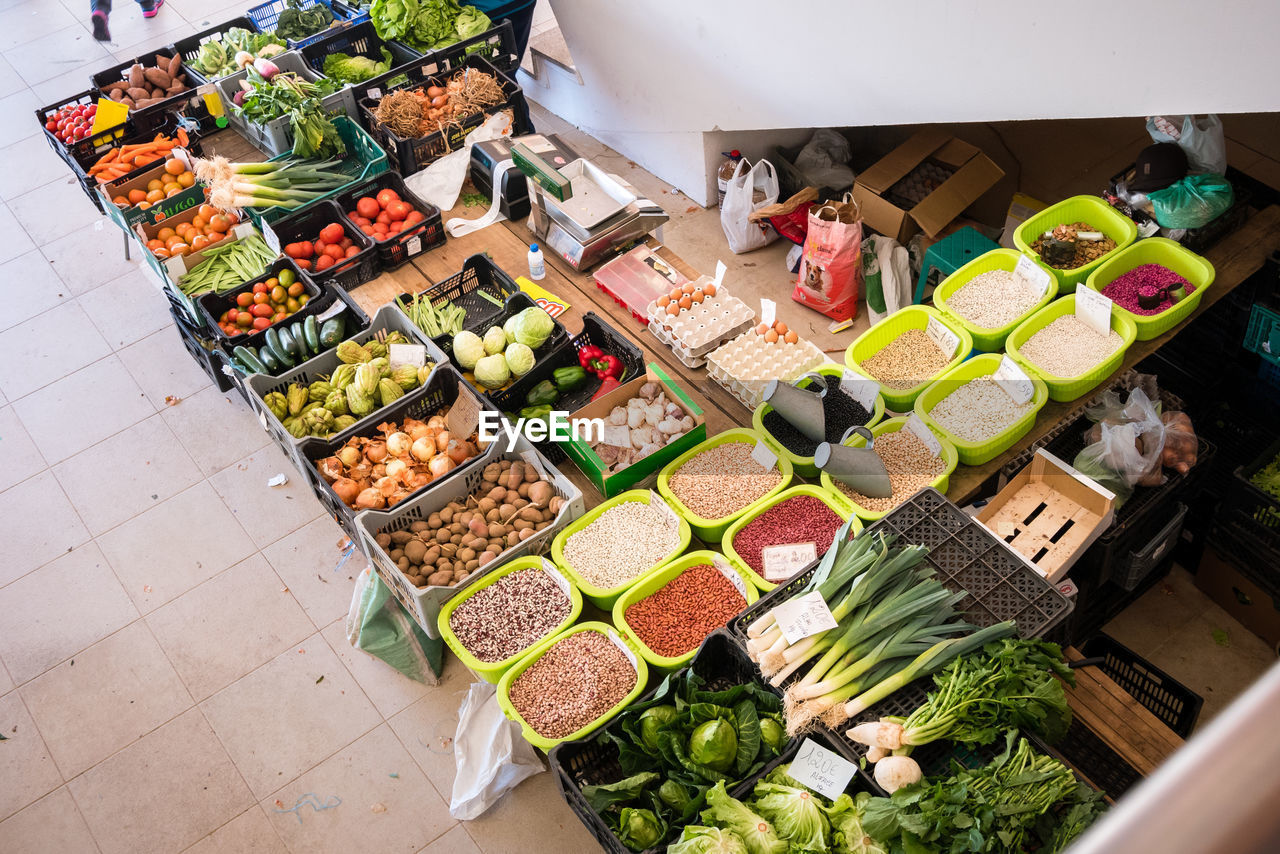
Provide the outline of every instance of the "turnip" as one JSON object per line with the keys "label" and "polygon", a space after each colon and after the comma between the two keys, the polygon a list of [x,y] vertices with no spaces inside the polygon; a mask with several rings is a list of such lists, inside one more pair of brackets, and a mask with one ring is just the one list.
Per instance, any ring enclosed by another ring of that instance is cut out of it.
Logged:
{"label": "turnip", "polygon": [[898,789],[921,780],[923,776],[921,769],[914,759],[906,756],[889,755],[875,763],[874,780],[887,792],[891,794]]}

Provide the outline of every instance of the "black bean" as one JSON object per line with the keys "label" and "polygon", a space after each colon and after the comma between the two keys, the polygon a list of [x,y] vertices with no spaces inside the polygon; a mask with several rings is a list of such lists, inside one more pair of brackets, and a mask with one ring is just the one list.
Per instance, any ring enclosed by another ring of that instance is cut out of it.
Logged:
{"label": "black bean", "polygon": [[[872,415],[855,400],[833,385],[823,398],[824,420],[826,441],[836,444],[850,427],[864,425],[871,420]],[[800,457],[812,457],[818,445],[795,428],[776,411],[771,409],[762,418],[763,427],[785,448]]]}

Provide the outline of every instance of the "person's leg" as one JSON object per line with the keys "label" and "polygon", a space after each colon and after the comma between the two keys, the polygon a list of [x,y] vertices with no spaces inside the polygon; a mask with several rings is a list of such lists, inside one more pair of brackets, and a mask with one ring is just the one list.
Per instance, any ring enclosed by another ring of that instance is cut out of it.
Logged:
{"label": "person's leg", "polygon": [[151,18],[155,16],[163,5],[164,0],[137,0],[142,10],[143,18]]}
{"label": "person's leg", "polygon": [[527,48],[536,4],[531,3],[521,9],[503,15],[511,21],[516,42],[517,64],[522,61]]}
{"label": "person's leg", "polygon": [[109,15],[111,11],[111,0],[91,0],[91,21],[95,40],[102,41],[110,41],[108,22]]}

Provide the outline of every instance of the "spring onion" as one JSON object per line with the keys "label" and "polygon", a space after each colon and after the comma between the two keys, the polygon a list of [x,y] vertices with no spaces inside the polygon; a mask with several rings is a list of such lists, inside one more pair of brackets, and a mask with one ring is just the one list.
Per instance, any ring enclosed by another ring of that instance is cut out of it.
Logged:
{"label": "spring onion", "polygon": [[254,163],[234,163],[219,155],[211,159],[196,159],[195,172],[198,178],[210,186],[210,204],[223,209],[243,208],[298,207],[322,197],[352,181],[351,176],[333,169],[341,160],[315,161],[294,159]]}

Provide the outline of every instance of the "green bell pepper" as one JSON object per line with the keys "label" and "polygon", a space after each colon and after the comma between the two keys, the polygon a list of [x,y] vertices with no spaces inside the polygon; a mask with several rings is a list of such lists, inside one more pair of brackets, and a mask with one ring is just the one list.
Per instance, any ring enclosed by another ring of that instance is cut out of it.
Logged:
{"label": "green bell pepper", "polygon": [[554,404],[559,397],[559,392],[551,380],[544,380],[533,387],[526,395],[526,403],[532,407]]}
{"label": "green bell pepper", "polygon": [[553,380],[556,388],[562,393],[571,391],[582,385],[587,377],[586,371],[581,367],[573,366],[556,369],[553,373]]}

